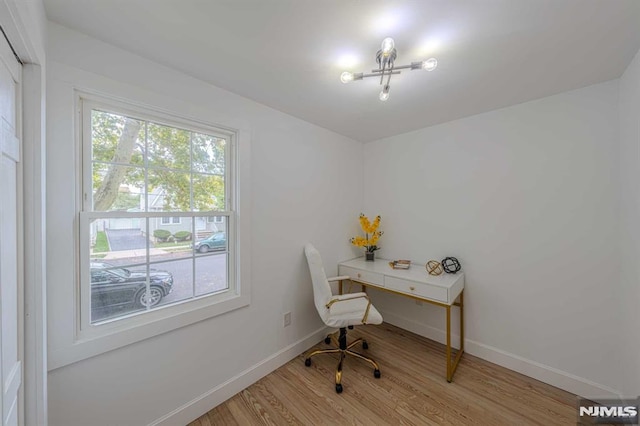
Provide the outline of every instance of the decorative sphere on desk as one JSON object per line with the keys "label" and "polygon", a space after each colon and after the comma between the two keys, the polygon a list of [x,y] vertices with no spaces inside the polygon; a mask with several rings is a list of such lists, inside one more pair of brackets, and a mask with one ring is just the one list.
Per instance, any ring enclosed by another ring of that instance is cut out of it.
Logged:
{"label": "decorative sphere on desk", "polygon": [[427,272],[431,275],[436,276],[441,275],[443,272],[443,268],[439,261],[431,260],[427,262],[426,267]]}
{"label": "decorative sphere on desk", "polygon": [[461,266],[459,261],[454,257],[445,257],[447,258],[443,259],[441,263],[445,272],[447,273],[454,274],[461,270]]}

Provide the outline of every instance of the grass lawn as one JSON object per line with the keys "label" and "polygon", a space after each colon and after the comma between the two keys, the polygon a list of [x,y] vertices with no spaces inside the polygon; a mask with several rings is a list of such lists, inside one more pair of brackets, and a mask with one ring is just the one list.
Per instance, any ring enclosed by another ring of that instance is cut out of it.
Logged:
{"label": "grass lawn", "polygon": [[179,242],[161,242],[163,243],[157,242],[152,245],[156,248],[180,248],[189,249],[191,246],[191,241],[181,241]]}
{"label": "grass lawn", "polygon": [[101,232],[97,232],[95,245],[92,252],[97,253],[106,252],[110,251],[110,249],[106,235],[107,234],[103,231],[99,231]]}

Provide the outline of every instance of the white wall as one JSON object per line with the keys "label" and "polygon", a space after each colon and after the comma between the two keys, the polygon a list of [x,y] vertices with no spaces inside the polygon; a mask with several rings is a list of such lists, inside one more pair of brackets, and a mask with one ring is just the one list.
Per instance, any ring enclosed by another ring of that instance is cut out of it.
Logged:
{"label": "white wall", "polygon": [[638,52],[619,82],[620,98],[620,178],[619,186],[621,195],[620,236],[621,245],[620,258],[622,263],[621,272],[620,304],[623,315],[623,323],[620,329],[623,363],[627,368],[620,387],[627,396],[640,395],[640,339],[637,334],[640,327],[640,205],[640,54]]}
{"label": "white wall", "polygon": [[[257,370],[248,375],[252,380],[303,350],[302,346],[319,341],[322,325],[313,306],[312,291],[302,247],[306,241],[313,241],[322,253],[329,273],[334,272],[336,261],[353,256],[347,237],[355,232],[362,201],[362,144],[240,97],[55,24],[50,24],[49,31],[47,182],[48,186],[48,259],[50,354],[69,342],[68,312],[61,308],[72,297],[76,274],[73,260],[76,220],[74,186],[76,179],[74,160],[73,87],[96,90],[204,121],[249,130],[251,146],[251,250],[252,302],[250,306],[98,356],[50,371],[50,424],[54,426],[93,425],[147,425],[201,396],[205,399],[184,412],[197,415],[211,407],[212,402],[235,389],[237,376],[258,364]],[[167,424],[183,424],[190,420],[179,413],[167,420]],[[284,329],[282,313],[292,311],[292,325]]]}
{"label": "white wall", "polygon": [[[418,262],[454,256],[460,260],[466,275],[466,333],[468,351],[577,393],[597,392],[598,397],[620,390],[622,375],[619,365],[619,267],[617,231],[619,193],[618,184],[618,84],[616,80],[365,144],[365,210],[369,215],[382,214],[381,255],[388,258],[408,258]],[[440,308],[422,306],[387,295],[376,295],[375,301],[386,320],[441,340],[445,316]]]}

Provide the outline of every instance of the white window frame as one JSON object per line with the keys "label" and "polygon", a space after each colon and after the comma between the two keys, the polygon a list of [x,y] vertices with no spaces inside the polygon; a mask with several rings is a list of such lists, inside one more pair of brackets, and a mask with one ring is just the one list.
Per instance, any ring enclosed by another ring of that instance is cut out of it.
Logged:
{"label": "white window frame", "polygon": [[[53,366],[58,367],[120,347],[249,305],[250,299],[249,282],[240,285],[240,270],[246,278],[250,274],[246,266],[240,267],[238,228],[238,194],[240,170],[238,147],[238,130],[205,123],[157,110],[90,93],[76,91],[76,102],[78,114],[77,141],[81,179],[78,204],[79,208],[78,275],[78,282],[75,287],[75,308],[76,328],[72,347],[56,355]],[[191,217],[224,216],[228,218],[228,290],[213,294],[204,295],[138,314],[133,314],[124,318],[92,325],[90,319],[89,223],[96,217],[105,217],[148,216]],[[91,151],[90,147],[91,133],[91,113],[93,109],[110,112],[196,132],[215,135],[224,135],[228,141],[227,161],[225,181],[226,199],[230,210],[221,211],[180,213],[176,212],[99,212],[91,212]],[[242,174],[249,175],[245,164]],[[243,159],[249,155],[245,146]],[[242,241],[248,241],[246,232]],[[246,251],[243,258],[249,258]]]}

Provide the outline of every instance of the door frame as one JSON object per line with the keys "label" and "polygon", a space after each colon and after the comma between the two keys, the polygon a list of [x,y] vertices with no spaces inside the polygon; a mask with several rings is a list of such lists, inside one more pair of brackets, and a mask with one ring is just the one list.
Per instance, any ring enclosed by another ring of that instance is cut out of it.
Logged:
{"label": "door frame", "polygon": [[46,151],[45,147],[46,121],[44,102],[46,93],[45,80],[44,33],[46,29],[46,20],[41,2],[24,2],[13,0],[0,0],[0,25],[16,54],[22,62],[22,95],[18,103],[21,107],[22,165],[21,188],[23,233],[18,236],[21,246],[22,270],[18,272],[23,282],[23,366],[24,418],[20,420],[25,424],[47,425],[48,420],[47,397],[47,329],[46,306],[46,214],[45,172]]}

